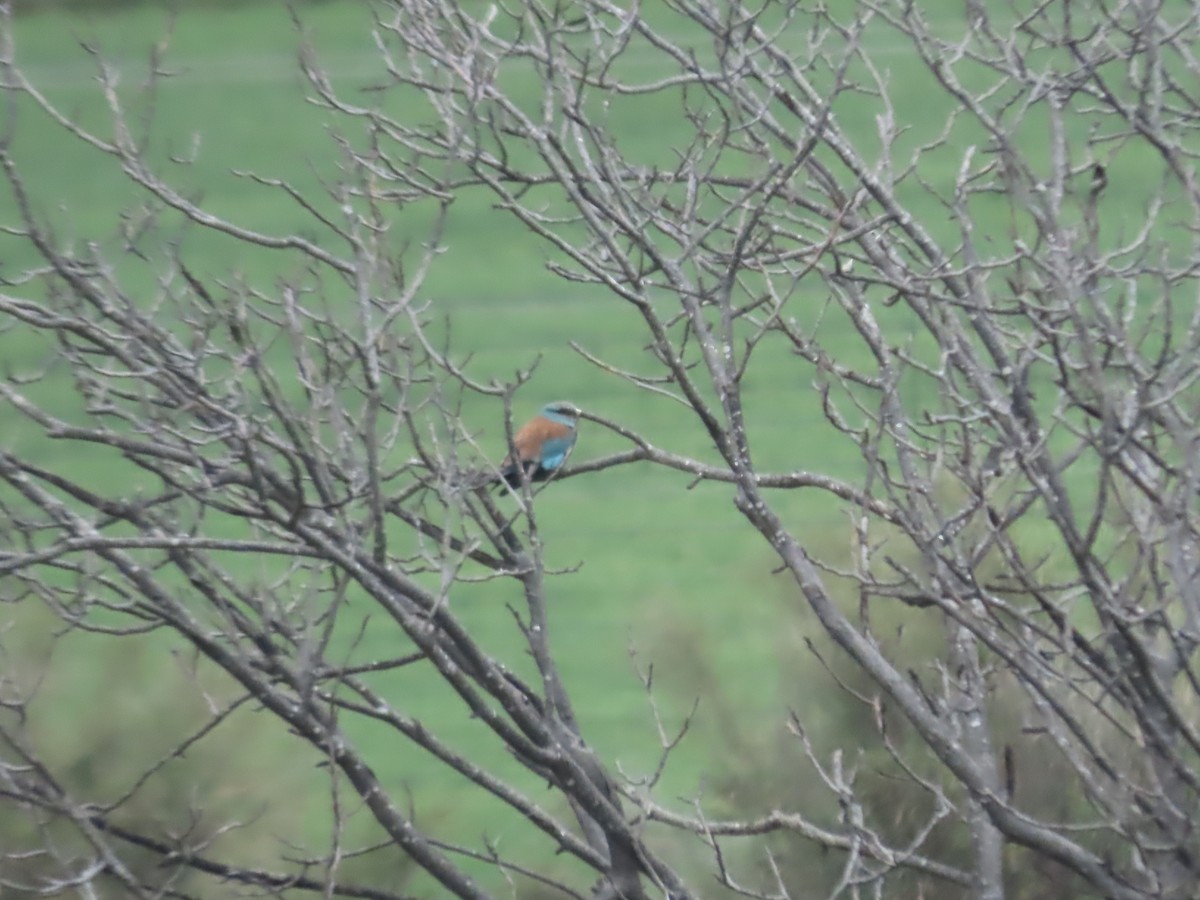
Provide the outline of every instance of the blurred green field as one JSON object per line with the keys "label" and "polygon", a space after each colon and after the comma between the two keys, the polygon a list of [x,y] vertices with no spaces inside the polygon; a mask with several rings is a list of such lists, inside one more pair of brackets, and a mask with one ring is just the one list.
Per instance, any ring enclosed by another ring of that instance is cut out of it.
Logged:
{"label": "blurred green field", "polygon": [[[629,653],[642,668],[654,661],[658,694],[670,725],[691,705],[693,666],[676,654],[704,646],[748,717],[776,695],[774,654],[783,591],[771,584],[768,557],[752,533],[730,514],[728,491],[704,486],[688,491],[682,476],[640,465],[565,482],[543,495],[538,511],[551,565],[581,569],[551,580],[553,641],[586,733],[604,755],[633,775],[653,767],[658,737]],[[230,174],[235,169],[281,178],[313,191],[321,178],[336,178],[337,149],[325,132],[330,117],[306,104],[296,61],[297,36],[282,7],[255,3],[244,9],[184,13],[174,25],[167,67],[178,73],[160,84],[153,133],[162,156],[198,151],[193,166],[163,165],[178,186],[202,193],[205,206],[244,225],[276,234],[309,227],[296,207],[280,194]],[[672,405],[647,398],[590,366],[567,346],[573,340],[619,364],[647,368],[637,321],[622,307],[558,281],[546,272],[544,250],[484,203],[457,207],[446,238],[449,251],[425,290],[438,312],[452,317],[457,354],[472,357],[476,377],[504,377],[542,357],[536,378],[523,394],[516,415],[530,414],[547,399],[563,397],[639,428],[665,448],[711,456],[702,434]],[[33,81],[73,115],[104,129],[93,60],[77,43],[84,39],[116,67],[136,109],[148,50],[162,35],[167,16],[152,7],[88,20],[53,13],[17,21],[18,58]],[[15,153],[37,208],[66,240],[112,242],[118,212],[138,203],[114,162],[68,140],[42,117],[21,106]],[[64,738],[90,734],[119,718],[122,733],[158,722],[161,710],[175,706],[161,681],[129,663],[134,658],[153,670],[162,648],[157,642],[112,664],[93,657],[95,642],[78,641],[79,653],[43,692],[44,706],[66,759],[90,754]],[[378,729],[358,730],[386,784],[411,791],[422,822],[434,822],[437,833],[470,840],[485,833],[511,850],[526,841],[535,856],[548,845],[511,826],[507,814],[453,775]],[[800,438],[819,414],[798,374],[786,368],[756,386],[756,399],[772,411],[761,423],[765,448],[779,466],[847,472],[847,457],[831,446],[804,447]],[[304,23],[339,86],[366,84],[376,75],[361,5],[332,4],[305,8]],[[441,685],[417,672],[375,679],[385,696],[462,748],[490,739]],[[255,804],[284,792],[300,804],[303,836],[316,840],[325,830],[320,781],[271,762],[269,748],[238,750],[249,764],[253,783],[237,785]],[[268,285],[286,258],[193,231],[184,237],[185,254],[196,271],[216,276],[229,272]],[[506,601],[516,598],[501,584],[465,589],[452,602],[493,651],[526,669]],[[694,794],[707,765],[703,705],[697,734],[667,773],[668,796]],[[357,659],[382,658],[397,652],[398,634],[377,615]],[[5,410],[1,438],[56,458],[64,448],[43,443]],[[827,530],[838,514],[828,502],[796,497],[797,522]],[[503,452],[499,406],[478,407],[483,444]],[[33,366],[46,348],[35,342],[6,340],[9,367]],[[594,430],[583,434],[577,459],[624,447]],[[91,458],[70,463],[89,466],[102,483],[123,477],[122,464]],[[15,269],[30,258],[26,249],[3,240],[3,265]],[[124,267],[129,285],[152,276],[135,262]],[[488,765],[503,773],[514,769],[498,746]],[[73,409],[68,380],[53,405]],[[246,720],[247,733],[266,740],[261,723]],[[524,788],[541,801],[544,789],[523,777]],[[95,753],[120,743],[119,734],[108,734]],[[645,124],[651,145],[664,140]]]}
{"label": "blurred green field", "polygon": [[[736,727],[768,729],[782,722],[781,693],[794,698],[796,687],[779,684],[778,654],[798,653],[794,593],[772,578],[768,549],[736,516],[726,489],[703,484],[690,491],[685,477],[642,464],[557,484],[539,500],[539,517],[551,566],[581,568],[550,580],[553,643],[588,739],[629,774],[647,771],[655,762],[658,736],[632,664],[655,663],[659,698],[670,725],[701,695],[696,736],[678,750],[661,796],[691,796],[704,787],[711,730],[731,727],[704,699],[713,686],[695,682],[695,649],[710,653],[712,672],[735,702]],[[309,227],[301,211],[281,194],[232,174],[235,169],[286,180],[307,191],[338,176],[330,115],[306,103],[296,60],[297,36],[281,4],[183,11],[174,25],[165,67],[177,74],[161,82],[154,110],[154,147],[167,176],[215,211],[251,228],[281,234]],[[521,395],[517,415],[530,414],[547,399],[565,398],[640,430],[663,448],[712,458],[706,438],[680,410],[599,372],[569,348],[572,340],[616,364],[650,371],[636,317],[606,295],[561,282],[545,271],[546,251],[480,198],[456,204],[445,241],[448,250],[423,293],[453,324],[454,350],[477,378],[505,377],[541,357],[536,377]],[[89,18],[53,12],[23,17],[16,24],[18,58],[35,84],[85,122],[104,128],[92,59],[78,44],[83,39],[119,69],[135,109],[149,47],[161,38],[168,17],[154,6]],[[37,207],[67,240],[112,242],[118,212],[138,203],[115,163],[64,138],[57,128],[23,104],[18,111],[15,154]],[[784,351],[767,351],[749,383],[752,437],[764,470],[811,470],[853,480],[860,468],[857,449],[825,428],[808,368]],[[386,783],[410,789],[418,809],[433,810],[439,833],[472,840],[480,834],[545,847],[522,832],[510,838],[508,817],[465,784],[375,729],[357,731]],[[379,76],[362,3],[327,3],[302,7],[305,27],[336,84],[349,91],[366,86]],[[462,747],[487,738],[441,687],[415,672],[375,681],[396,704]],[[268,285],[289,259],[190,230],[181,237],[190,265],[211,277],[232,273]],[[463,589],[452,602],[494,652],[523,667],[505,587],[491,584]],[[929,103],[918,64],[893,45],[880,45],[880,60],[891,72],[898,112],[914,125],[910,149],[942,122],[946,107]],[[798,492],[779,498],[781,511],[819,554],[834,558],[847,533],[839,506],[818,494]],[[627,121],[631,153],[655,153],[680,138],[668,129],[679,120],[648,104]],[[58,690],[89,706],[94,662],[81,652]],[[504,450],[499,406],[473,405],[482,442],[498,455]],[[818,335],[851,363],[865,352],[832,314]],[[6,410],[0,410],[0,441],[55,455]],[[395,653],[395,629],[381,622],[366,634],[361,659]],[[264,761],[253,791],[293,786],[302,776]],[[929,196],[913,196],[913,209],[935,232],[946,227],[947,211]],[[585,430],[576,460],[624,448],[618,439]],[[33,366],[45,347],[6,340],[8,367]],[[871,111],[838,110],[844,126],[868,139],[874,129]],[[14,272],[31,257],[8,237],[0,238],[0,265]],[[306,797],[309,837],[322,833],[320,791]],[[928,160],[929,181],[945,186],[956,173],[948,150],[946,164]],[[1129,197],[1154,175],[1125,158]],[[821,314],[824,298],[814,293],[795,314],[812,322]],[[933,386],[913,382],[908,399],[915,404],[936,402]],[[897,340],[912,329],[896,309],[883,322]],[[89,460],[99,479],[121,478],[119,464]],[[137,692],[145,673],[126,672],[110,682]],[[170,155],[196,154],[193,166],[165,162]],[[490,763],[501,772],[512,768],[500,750]],[[153,275],[129,265],[130,284]],[[807,698],[819,726],[819,699],[813,691]],[[1121,180],[1107,202],[1123,203]],[[525,778],[526,789],[540,799],[538,783]],[[997,216],[998,237],[1008,223]]]}

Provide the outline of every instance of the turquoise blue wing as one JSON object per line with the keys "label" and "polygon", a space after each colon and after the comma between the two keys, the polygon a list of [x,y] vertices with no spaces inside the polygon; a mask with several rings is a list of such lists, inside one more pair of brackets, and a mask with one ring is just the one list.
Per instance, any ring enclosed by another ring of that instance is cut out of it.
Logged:
{"label": "turquoise blue wing", "polygon": [[541,467],[547,470],[554,470],[562,465],[575,442],[575,434],[573,430],[568,436],[550,438],[544,441],[541,448],[539,463]]}

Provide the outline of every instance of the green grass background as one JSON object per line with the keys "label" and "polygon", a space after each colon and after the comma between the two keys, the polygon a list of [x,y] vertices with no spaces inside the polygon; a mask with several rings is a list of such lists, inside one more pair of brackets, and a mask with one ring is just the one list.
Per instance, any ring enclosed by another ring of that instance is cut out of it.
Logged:
{"label": "green grass background", "polygon": [[[563,482],[539,500],[539,517],[551,566],[582,568],[549,581],[553,645],[587,736],[608,760],[635,776],[656,762],[657,738],[645,694],[632,668],[655,663],[658,698],[670,727],[709,686],[688,684],[696,666],[678,655],[704,648],[728,690],[745,702],[744,716],[773,707],[776,674],[772,659],[783,591],[770,582],[768,554],[731,510],[728,490],[705,485],[689,491],[686,476],[638,465]],[[298,37],[281,5],[263,4],[182,13],[173,28],[167,66],[178,73],[160,84],[153,130],[159,155],[197,153],[191,166],[162,165],[172,183],[202,193],[204,206],[243,225],[274,234],[309,227],[302,214],[282,195],[231,174],[234,169],[288,180],[307,191],[336,176],[337,149],[325,132],[331,117],[307,104],[295,60]],[[521,395],[516,416],[531,415],[545,400],[564,397],[642,430],[662,447],[713,457],[705,439],[680,411],[599,372],[568,348],[572,340],[619,364],[649,368],[636,318],[607,297],[562,283],[546,272],[544,250],[483,201],[458,204],[447,237],[448,253],[423,292],[454,323],[455,351],[477,377],[503,377],[542,358],[534,381]],[[157,640],[107,656],[94,639],[74,638],[59,646],[57,670],[38,704],[44,739],[84,785],[97,784],[91,770],[110,768],[113,750],[131,741],[165,752],[202,708]],[[31,15],[17,21],[18,58],[30,78],[69,113],[107,134],[93,58],[79,46],[85,41],[117,69],[135,110],[150,48],[163,35],[168,16],[158,8],[144,7],[103,16]],[[136,195],[113,161],[70,140],[25,103],[18,110],[16,156],[37,209],[66,241],[109,240],[119,211],[138,205]],[[323,841],[329,802],[313,760],[279,764],[287,740],[248,714],[233,720],[223,779],[200,761],[188,766],[206,790],[194,802],[227,809],[239,795],[271,808],[275,829],[290,818],[292,840]],[[349,723],[387,786],[412,795],[419,822],[445,837],[471,842],[485,834],[503,849],[544,861],[548,844],[515,825],[506,810],[380,728]],[[422,672],[375,678],[376,686],[400,709],[427,722],[450,743],[469,751],[484,742],[488,767],[519,779],[532,796],[545,803],[544,787],[520,774],[485,730],[467,718],[459,701]],[[778,410],[763,422],[779,466],[847,471],[845,460],[826,445],[815,459],[802,440],[819,411],[802,399],[808,385],[784,368],[754,384],[757,399]],[[367,38],[368,17],[357,3],[305,6],[304,25],[339,86],[366,84],[378,73]],[[506,601],[519,599],[500,582],[456,593],[453,605],[492,651],[527,670]],[[199,271],[268,284],[286,259],[194,231],[184,238],[189,260]],[[59,460],[66,447],[46,443],[10,411],[4,411],[3,441],[87,471],[103,484],[127,477],[119,460]],[[666,777],[670,797],[696,794],[709,763],[707,741],[701,736],[681,748]],[[376,614],[355,659],[385,658],[403,651],[397,631]],[[5,341],[6,361],[14,370],[35,366],[47,348],[23,338]],[[839,521],[834,507],[811,497],[793,504],[798,523],[827,526]],[[477,406],[483,443],[501,455],[504,441],[499,406]],[[582,434],[577,460],[624,447],[593,429]],[[270,839],[250,844],[254,861],[272,868],[280,848]],[[4,265],[14,271],[31,257],[20,242],[4,241]],[[24,640],[31,665],[51,641],[42,631]],[[68,380],[57,379],[50,405],[73,408]],[[129,285],[149,274],[135,262],[125,267]],[[641,126],[650,146],[662,142],[647,122]],[[715,724],[702,706],[696,732]],[[496,872],[483,867],[480,878],[495,884]],[[47,626],[29,619],[31,633]]]}
{"label": "green grass background", "polygon": [[[831,687],[782,682],[778,658],[801,653],[798,597],[772,575],[769,550],[732,509],[729,490],[641,464],[556,484],[539,499],[539,519],[550,565],[579,570],[549,580],[553,645],[587,736],[606,760],[637,776],[656,762],[657,737],[646,696],[632,668],[655,663],[657,698],[670,726],[700,697],[695,735],[675,753],[661,797],[713,796],[714,753],[723,733],[766,734],[778,731],[788,702],[802,707],[815,730],[825,714],[819,695]],[[154,147],[167,179],[203,197],[203,206],[248,227],[279,235],[310,227],[302,212],[278,192],[251,184],[234,169],[282,179],[310,192],[338,174],[331,116],[307,103],[296,61],[298,37],[281,4],[185,9],[174,22],[166,66],[176,74],[160,83],[154,111]],[[454,351],[477,378],[504,377],[540,358],[536,376],[520,396],[516,416],[529,415],[548,399],[565,398],[636,428],[665,449],[713,458],[705,437],[681,410],[598,371],[568,348],[572,340],[621,366],[652,371],[636,316],[604,293],[561,282],[546,271],[546,250],[480,197],[456,204],[445,241],[448,251],[422,292],[453,323]],[[201,707],[183,678],[154,676],[187,668],[152,638],[113,660],[90,639],[72,638],[41,703],[46,740],[75,765],[93,765],[140,728],[165,751]],[[67,111],[101,130],[107,127],[85,42],[117,67],[136,110],[149,47],[162,37],[169,16],[155,4],[97,16],[44,11],[17,20],[18,59],[31,79]],[[110,240],[118,212],[138,202],[117,164],[70,140],[26,104],[18,105],[15,154],[37,209],[68,241]],[[861,472],[857,450],[825,426],[809,369],[788,353],[769,349],[747,382],[752,434],[764,470],[804,469],[852,480]],[[320,842],[327,826],[322,778],[310,759],[280,758],[288,740],[249,712],[231,722],[226,768],[240,773],[234,783],[196,763],[208,800],[260,805],[291,840]],[[548,846],[468,785],[379,728],[347,723],[389,788],[411,792],[419,822],[445,838],[473,842],[482,834],[532,860],[544,856]],[[458,747],[489,746],[488,767],[513,776],[540,802],[545,790],[516,768],[440,684],[417,670],[375,678],[375,684],[399,708],[421,719]],[[380,74],[368,36],[370,17],[360,3],[302,5],[303,24],[337,85],[352,93]],[[266,285],[290,263],[284,256],[190,230],[183,238],[189,263],[213,277],[227,272]],[[516,599],[503,584],[462,589],[451,602],[492,651],[527,671],[506,601]],[[896,45],[884,43],[877,58],[892,73],[893,101],[914,127],[909,151],[944,119],[918,63]],[[778,496],[780,511],[817,555],[837,559],[848,532],[839,505],[812,491]],[[677,118],[650,104],[630,107],[625,132],[629,153],[654,155],[681,138]],[[64,448],[45,443],[9,410],[0,409],[0,442],[56,459]],[[1139,194],[1156,175],[1130,153],[1114,161],[1125,173],[1106,200],[1118,205]],[[354,658],[385,658],[404,649],[396,630],[376,616]],[[866,352],[832,314],[818,335],[847,362],[863,361]],[[499,405],[469,404],[484,445],[503,453]],[[10,371],[34,366],[46,347],[10,337],[2,343]],[[955,176],[958,144],[924,162],[929,183],[942,188]],[[22,611],[26,656],[34,662],[52,645],[43,623]],[[937,233],[948,228],[946,211],[929,195],[913,194],[912,209]],[[576,460],[624,448],[619,440],[590,428],[581,437]],[[105,483],[125,477],[118,461],[67,459]],[[0,265],[14,272],[31,259],[21,242],[3,238]],[[849,107],[841,123],[869,142],[874,126],[870,115]],[[913,331],[900,310],[881,313],[893,339]],[[934,387],[915,380],[907,399],[918,406],[937,402]],[[815,323],[824,298],[802,297],[797,316]],[[272,868],[270,842],[248,844],[247,855]],[[195,161],[185,168],[165,160],[195,151]],[[129,284],[153,275],[129,263]],[[74,404],[66,395],[46,398],[66,410]],[[495,871],[480,867],[480,878],[497,885]],[[79,747],[78,735],[109,735]],[[1035,158],[1043,145],[1036,133],[1029,144]],[[996,235],[1001,237],[1008,222],[995,216]]]}

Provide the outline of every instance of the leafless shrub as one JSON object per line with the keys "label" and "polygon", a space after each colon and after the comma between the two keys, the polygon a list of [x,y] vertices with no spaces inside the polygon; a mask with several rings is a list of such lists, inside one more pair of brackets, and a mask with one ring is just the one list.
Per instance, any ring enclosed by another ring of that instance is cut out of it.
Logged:
{"label": "leafless shrub", "polygon": [[[390,75],[377,103],[341,97],[313,54],[303,58],[313,97],[343,120],[344,180],[320,201],[295,194],[320,236],[264,234],[212,215],[154,171],[111,81],[103,81],[112,129],[90,132],[41,95],[5,52],[4,87],[123,170],[148,205],[261,252],[281,251],[293,273],[269,291],[192,272],[178,255],[154,271],[153,295],[130,289],[126,267],[86,247],[70,247],[41,223],[10,153],[0,157],[15,203],[7,223],[39,258],[27,271],[6,273],[0,313],[10,335],[35,335],[54,351],[43,372],[11,374],[0,386],[9,415],[123,473],[123,485],[96,484],[79,468],[6,445],[0,450],[6,600],[42,602],[71,630],[118,636],[165,629],[237,685],[227,703],[258,705],[328,764],[336,822],[353,796],[391,845],[456,897],[488,896],[466,862],[489,860],[501,875],[574,897],[704,896],[711,883],[755,897],[810,896],[770,855],[769,835],[797,835],[835,854],[830,896],[883,895],[895,873],[913,873],[993,899],[1006,895],[1006,847],[1054,867],[1099,896],[1189,897],[1200,875],[1194,823],[1200,775],[1194,658],[1200,622],[1196,518],[1198,344],[1195,5],[1123,0],[1110,4],[969,5],[963,21],[903,3],[864,2],[848,14],[797,3],[755,5],[678,0],[653,9],[598,1],[467,6],[448,0],[398,0],[380,5],[375,45]],[[669,435],[641,434],[591,412],[587,418],[629,440],[629,451],[576,465],[561,478],[642,460],[734,486],[736,514],[755,527],[827,636],[850,661],[879,742],[929,807],[901,836],[878,827],[847,749],[818,753],[798,718],[790,738],[823,784],[834,816],[764,803],[756,814],[727,820],[626,782],[589,748],[556,665],[545,615],[545,572],[530,485],[506,500],[473,488],[482,455],[457,411],[464,394],[490,395],[507,416],[516,386],[476,382],[431,333],[421,285],[438,254],[444,213],[456,198],[481,190],[550,251],[554,272],[638,313],[655,369],[631,373],[578,349],[623,388],[665,394],[687,407],[720,455],[716,465],[672,451]],[[350,886],[339,875],[350,847],[275,872],[207,855],[200,845],[122,826],[124,795],[86,796],[60,780],[23,726],[32,687],[5,679],[0,793],[46,837],[29,889],[160,896],[185,869],[265,892],[391,897],[401,890]],[[370,718],[517,812],[581,869],[518,863],[491,845],[450,846],[428,834],[344,730],[348,718]],[[861,458],[861,477],[756,464],[756,421],[745,385],[761,360],[782,355],[823,404],[824,434]],[[572,823],[371,688],[370,669],[427,666],[518,762],[570,804]],[[449,604],[461,583],[485,574],[518,583],[523,605],[514,613],[538,673],[524,680],[482,646]],[[777,512],[781,491],[828,493],[853,519],[851,552],[822,557]],[[1054,808],[1013,790],[1012,731],[1035,736],[1072,805]],[[686,144],[626,151],[619,117],[638,104],[656,104],[690,128]],[[919,667],[891,650],[874,623],[902,614],[942,629],[943,650]],[[369,664],[347,653],[361,603],[405,635],[403,653]],[[884,49],[921,58],[920,106],[945,113],[932,130],[908,128],[915,102],[888,75]],[[388,227],[396,209],[428,212],[429,232],[397,254]],[[950,824],[969,839],[965,862],[940,860],[929,835]],[[681,834],[705,852],[710,875],[686,871],[666,851]],[[761,837],[753,883],[726,849],[736,837]],[[420,121],[389,113],[388,92],[424,99]],[[129,866],[131,846],[162,859],[158,875]],[[56,405],[43,386],[67,377],[77,401]],[[911,761],[916,748],[941,771],[936,779]],[[912,738],[901,751],[890,741],[892,720]]]}

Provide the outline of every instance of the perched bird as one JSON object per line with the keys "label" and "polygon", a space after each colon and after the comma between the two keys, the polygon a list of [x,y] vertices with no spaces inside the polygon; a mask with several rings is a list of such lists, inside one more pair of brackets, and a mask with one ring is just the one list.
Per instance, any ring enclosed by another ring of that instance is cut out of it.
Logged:
{"label": "perched bird", "polygon": [[500,477],[511,486],[516,487],[521,484],[521,471],[532,482],[543,481],[562,466],[575,444],[580,410],[571,404],[559,401],[546,405],[539,414],[522,426],[513,437],[513,454],[508,455],[500,465]]}

